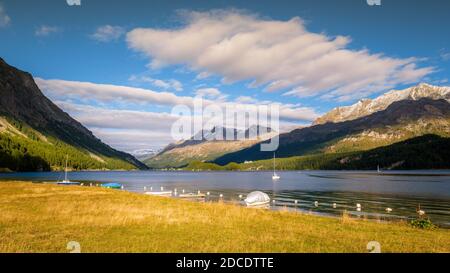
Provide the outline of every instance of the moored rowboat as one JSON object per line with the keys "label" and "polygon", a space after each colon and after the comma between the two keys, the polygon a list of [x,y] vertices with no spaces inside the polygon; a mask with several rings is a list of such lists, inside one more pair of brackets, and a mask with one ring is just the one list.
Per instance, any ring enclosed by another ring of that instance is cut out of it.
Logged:
{"label": "moored rowboat", "polygon": [[181,198],[205,198],[206,196],[205,194],[199,193],[201,194],[188,193],[186,194],[179,194],[178,197]]}
{"label": "moored rowboat", "polygon": [[172,196],[172,191],[151,191],[149,192],[145,192],[145,194],[150,195],[160,196],[164,196],[167,197]]}

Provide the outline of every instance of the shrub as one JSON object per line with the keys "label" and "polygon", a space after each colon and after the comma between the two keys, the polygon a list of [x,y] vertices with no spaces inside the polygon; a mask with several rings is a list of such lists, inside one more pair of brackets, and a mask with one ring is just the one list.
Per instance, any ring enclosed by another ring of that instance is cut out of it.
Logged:
{"label": "shrub", "polygon": [[417,228],[426,229],[431,229],[435,228],[435,226],[431,221],[430,219],[415,219],[410,222],[410,223],[413,227]]}

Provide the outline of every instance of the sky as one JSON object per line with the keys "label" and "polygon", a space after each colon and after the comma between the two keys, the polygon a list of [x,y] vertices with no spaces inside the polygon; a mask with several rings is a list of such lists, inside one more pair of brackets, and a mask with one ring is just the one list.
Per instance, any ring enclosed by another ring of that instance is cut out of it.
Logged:
{"label": "sky", "polygon": [[41,90],[55,103],[86,126],[105,142],[115,148],[129,152],[145,149],[158,149],[175,140],[171,137],[171,126],[179,117],[171,113],[175,105],[193,106],[195,96],[201,96],[207,104],[243,106],[250,105],[277,105],[280,109],[280,130],[285,131],[310,124],[315,118],[337,106],[350,105],[363,98],[373,98],[392,89],[403,89],[421,82],[443,86],[449,85],[450,72],[450,1],[381,0],[381,5],[368,5],[367,0],[329,1],[271,1],[259,0],[237,1],[125,1],[81,0],[79,5],[72,5],[78,0],[44,0],[40,1],[0,0],[0,56],[10,64],[32,74]]}

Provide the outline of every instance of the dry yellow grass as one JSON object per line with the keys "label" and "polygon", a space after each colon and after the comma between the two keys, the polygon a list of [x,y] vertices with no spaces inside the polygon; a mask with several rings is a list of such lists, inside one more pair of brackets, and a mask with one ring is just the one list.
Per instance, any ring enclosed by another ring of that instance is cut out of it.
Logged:
{"label": "dry yellow grass", "polygon": [[383,252],[450,252],[450,231],[442,229],[432,230],[418,230],[401,223],[380,223],[347,219],[337,219],[307,215],[283,211],[279,212],[251,209],[225,204],[198,203],[160,197],[156,197],[114,190],[74,186],[68,187],[55,185],[12,182],[0,182],[0,252],[68,252],[66,246],[69,241],[76,241],[80,243],[82,252],[367,252],[366,248],[368,241],[379,241]]}

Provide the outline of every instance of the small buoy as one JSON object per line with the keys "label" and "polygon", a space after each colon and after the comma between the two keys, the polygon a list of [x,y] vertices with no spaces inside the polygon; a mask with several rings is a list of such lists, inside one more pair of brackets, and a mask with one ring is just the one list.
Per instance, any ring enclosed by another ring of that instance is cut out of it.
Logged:
{"label": "small buoy", "polygon": [[210,192],[207,192],[208,197],[210,194]]}
{"label": "small buoy", "polygon": [[356,209],[359,213],[361,210],[361,208],[359,207]]}
{"label": "small buoy", "polygon": [[315,201],[314,203],[315,207],[318,207],[319,205],[318,201]]}
{"label": "small buoy", "polygon": [[124,188],[123,184],[121,187],[122,191]]}
{"label": "small buoy", "polygon": [[356,206],[357,208],[361,208],[361,204],[357,203]]}
{"label": "small buoy", "polygon": [[242,199],[243,195],[241,193],[239,196],[239,199]]}
{"label": "small buoy", "polygon": [[274,203],[277,201],[274,199],[271,201]]}
{"label": "small buoy", "polygon": [[337,206],[336,202],[335,204],[334,202],[332,206],[334,207],[332,208],[334,208],[338,207]]}
{"label": "small buoy", "polygon": [[298,200],[294,200],[294,203],[297,204],[298,202]]}
{"label": "small buoy", "polygon": [[421,210],[420,205],[419,203],[417,210],[415,211],[420,215],[418,216],[423,216],[425,213],[425,211]]}
{"label": "small buoy", "polygon": [[185,190],[183,188],[182,192],[185,193]]}
{"label": "small buoy", "polygon": [[150,191],[152,191],[153,187],[150,187]]}
{"label": "small buoy", "polygon": [[386,212],[388,213],[392,212],[392,209],[390,208],[386,208]]}
{"label": "small buoy", "polygon": [[145,187],[144,185],[144,191],[148,190],[147,189],[146,185]]}
{"label": "small buoy", "polygon": [[164,191],[164,187],[160,186],[162,187],[160,187],[161,191]]}
{"label": "small buoy", "polygon": [[223,194],[218,195],[221,197],[219,198],[223,198]]}
{"label": "small buoy", "polygon": [[199,196],[201,192],[200,191],[199,189],[197,193]]}

